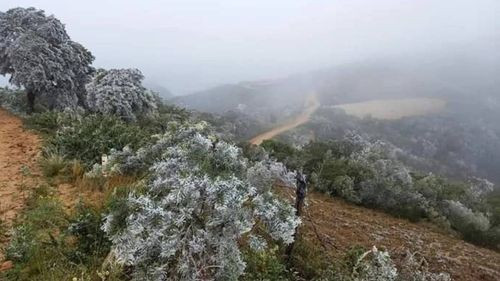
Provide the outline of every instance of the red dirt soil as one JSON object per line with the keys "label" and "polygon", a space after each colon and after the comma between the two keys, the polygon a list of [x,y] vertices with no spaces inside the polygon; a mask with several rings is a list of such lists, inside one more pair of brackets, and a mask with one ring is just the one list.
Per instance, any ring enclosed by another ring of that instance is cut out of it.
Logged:
{"label": "red dirt soil", "polygon": [[26,198],[30,189],[35,186],[38,173],[37,160],[40,149],[40,140],[37,135],[24,129],[22,121],[17,117],[0,108],[0,219],[9,226],[23,207]]}
{"label": "red dirt soil", "polygon": [[341,258],[353,245],[361,245],[368,249],[375,245],[379,248],[388,250],[396,263],[400,262],[404,259],[407,249],[413,253],[417,252],[426,259],[432,272],[445,272],[450,274],[454,280],[462,281],[485,280],[491,281],[500,279],[500,253],[470,244],[445,232],[434,225],[426,223],[412,223],[407,220],[396,218],[382,212],[353,205],[342,200],[325,195],[312,192],[308,197],[306,210],[303,219],[304,223],[300,231],[309,240],[322,244],[332,256]]}
{"label": "red dirt soil", "polygon": [[[5,229],[10,229],[14,221],[25,205],[25,201],[29,194],[29,191],[35,187],[39,176],[37,163],[38,155],[40,148],[40,140],[37,135],[24,129],[21,120],[4,110],[0,108],[0,219]],[[3,262],[4,258],[2,251],[0,251],[0,259],[3,263],[0,266],[0,272],[13,266],[11,262]],[[8,243],[8,237],[2,237],[0,244],[2,248]]]}

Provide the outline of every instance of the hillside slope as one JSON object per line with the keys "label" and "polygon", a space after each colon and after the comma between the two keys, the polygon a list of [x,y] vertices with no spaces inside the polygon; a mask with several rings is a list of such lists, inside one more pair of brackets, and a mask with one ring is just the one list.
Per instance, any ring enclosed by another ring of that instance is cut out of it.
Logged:
{"label": "hillside slope", "polygon": [[313,192],[309,195],[302,229],[307,238],[321,243],[334,257],[340,257],[354,245],[359,245],[369,248],[375,246],[389,250],[396,262],[401,261],[405,256],[407,250],[413,253],[417,252],[425,258],[429,264],[431,270],[435,272],[448,272],[454,280],[461,281],[487,280],[489,281],[500,280],[500,253],[473,245],[440,230],[437,226],[423,223],[412,223],[407,220],[396,218],[382,212],[353,205],[341,200]]}
{"label": "hillside slope", "polygon": [[[374,245],[380,248],[385,248],[389,250],[396,261],[401,260],[407,249],[413,252],[418,252],[426,258],[432,270],[438,272],[449,272],[455,280],[485,280],[489,281],[500,280],[500,253],[472,245],[441,231],[435,226],[421,223],[415,224],[402,219],[398,219],[384,213],[346,203],[347,202],[324,195],[312,192],[309,196],[301,232],[306,238],[323,245],[333,257],[342,257],[348,249],[355,245],[361,245],[368,248]],[[33,187],[43,179],[37,176],[37,155],[40,148],[39,139],[36,135],[23,129],[20,119],[0,109],[0,165],[2,169],[0,173],[0,202],[2,206],[2,218],[10,222],[22,208],[29,188]],[[289,195],[291,199],[294,191],[287,189]],[[32,176],[24,176],[28,169]],[[66,195],[60,194],[63,200]],[[76,194],[78,190],[72,190]]]}

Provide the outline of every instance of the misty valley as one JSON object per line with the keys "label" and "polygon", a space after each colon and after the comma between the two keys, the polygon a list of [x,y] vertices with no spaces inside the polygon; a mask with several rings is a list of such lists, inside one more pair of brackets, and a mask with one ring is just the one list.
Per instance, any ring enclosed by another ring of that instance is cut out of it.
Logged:
{"label": "misty valley", "polygon": [[[84,21],[87,7],[44,3],[59,13],[54,15],[40,7],[21,7],[20,3],[0,4],[0,74],[5,80],[0,88],[0,280],[44,280],[103,281],[134,280],[399,281],[500,280],[500,57],[497,53],[498,32],[489,26],[499,20],[487,13],[481,22],[474,12],[500,9],[488,0],[472,6],[460,0],[455,12],[437,3],[410,1],[408,11],[393,0],[383,0],[378,8],[367,1],[312,3],[296,0],[283,11],[269,3],[273,13],[267,15],[264,3],[183,3],[168,0],[169,5],[157,3],[94,3],[96,12]],[[425,15],[432,6],[443,19],[409,21],[397,28],[374,15],[381,11],[401,21],[400,15]],[[155,54],[163,43],[160,35],[179,37],[161,56],[179,57],[158,69],[147,53]],[[405,46],[405,38],[420,29],[437,30],[418,38],[433,37],[426,50]],[[342,37],[360,43],[356,51],[316,57],[307,54],[342,47]],[[373,20],[379,28],[374,34],[399,45],[376,49],[385,42],[368,35]],[[262,19],[240,27],[249,10],[262,12]],[[335,16],[339,28],[309,25]],[[264,62],[287,71],[267,72],[251,63]],[[135,42],[121,45],[121,33],[141,34]],[[330,32],[338,41],[302,42]],[[460,18],[470,30],[451,36]],[[288,60],[300,53],[310,64]],[[115,53],[105,49],[116,40]],[[142,19],[132,26],[127,18]],[[248,64],[238,61],[251,54]],[[110,13],[100,18],[101,9]],[[126,55],[133,49],[137,57]],[[170,5],[175,14],[164,9]]]}

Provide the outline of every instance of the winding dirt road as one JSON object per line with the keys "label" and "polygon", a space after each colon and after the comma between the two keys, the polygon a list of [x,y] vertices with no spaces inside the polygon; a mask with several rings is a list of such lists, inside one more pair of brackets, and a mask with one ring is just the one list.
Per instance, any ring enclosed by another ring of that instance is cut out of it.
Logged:
{"label": "winding dirt road", "polygon": [[252,144],[259,145],[265,140],[271,139],[280,134],[290,130],[308,122],[313,113],[320,107],[320,104],[316,94],[312,94],[307,97],[306,104],[306,109],[299,115],[293,119],[289,121],[284,124],[272,129],[272,130],[265,132],[256,136],[249,141]]}

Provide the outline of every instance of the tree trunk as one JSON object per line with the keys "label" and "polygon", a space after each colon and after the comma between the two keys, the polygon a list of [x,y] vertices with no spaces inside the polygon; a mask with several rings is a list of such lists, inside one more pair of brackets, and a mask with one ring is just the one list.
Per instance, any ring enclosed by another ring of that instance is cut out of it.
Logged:
{"label": "tree trunk", "polygon": [[86,110],[88,109],[87,103],[86,100],[86,94],[85,90],[82,90],[77,92],[77,105],[81,107]]}
{"label": "tree trunk", "polygon": [[27,110],[27,114],[30,115],[34,112],[35,97],[35,93],[31,90],[27,90],[27,106],[28,106]]}

